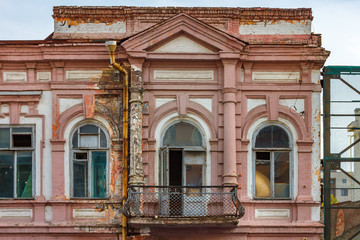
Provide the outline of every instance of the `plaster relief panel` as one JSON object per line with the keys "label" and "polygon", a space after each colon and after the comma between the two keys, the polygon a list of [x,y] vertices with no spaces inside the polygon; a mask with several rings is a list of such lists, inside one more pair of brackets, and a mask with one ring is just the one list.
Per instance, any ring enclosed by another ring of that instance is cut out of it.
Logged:
{"label": "plaster relief panel", "polygon": [[27,105],[22,105],[21,108],[21,113],[29,114],[29,106]]}
{"label": "plaster relief panel", "polygon": [[213,51],[190,39],[184,36],[180,36],[173,40],[154,50],[153,52],[166,53],[213,53]]}
{"label": "plaster relief panel", "polygon": [[0,219],[17,219],[28,218],[32,218],[32,209],[0,209]]}
{"label": "plaster relief panel", "polygon": [[212,70],[154,70],[154,80],[169,81],[194,81],[198,80],[205,81],[210,81],[214,80],[214,71]]}
{"label": "plaster relief panel", "polygon": [[247,112],[249,112],[253,109],[257,107],[262,105],[266,105],[266,100],[264,99],[247,99]]}
{"label": "plaster relief panel", "polygon": [[163,105],[169,102],[177,100],[174,98],[156,98],[155,101],[155,107],[158,108]]}
{"label": "plaster relief panel", "polygon": [[264,219],[278,219],[289,218],[290,216],[290,209],[255,209],[255,218]]}
{"label": "plaster relief panel", "polygon": [[280,105],[286,106],[290,108],[293,111],[297,113],[303,117],[304,117],[305,109],[305,103],[304,99],[280,99],[279,102]]}
{"label": "plaster relief panel", "polygon": [[37,72],[37,81],[45,82],[50,81],[51,81],[51,72]]}
{"label": "plaster relief panel", "polygon": [[316,84],[320,84],[320,70],[312,70],[311,73],[311,78],[312,82]]}
{"label": "plaster relief panel", "polygon": [[253,72],[252,75],[252,80],[254,81],[273,82],[298,82],[300,79],[300,73],[298,72]]}
{"label": "plaster relief panel", "polygon": [[60,114],[61,114],[68,109],[78,104],[82,104],[83,102],[82,98],[77,98],[73,99],[69,98],[60,98],[59,100],[59,104]]}
{"label": "plaster relief panel", "polygon": [[210,98],[190,98],[190,101],[193,102],[197,103],[201,105],[206,108],[209,112],[212,112],[212,99]]}
{"label": "plaster relief panel", "polygon": [[92,218],[105,218],[106,216],[106,211],[100,211],[96,209],[73,209],[73,218],[87,218],[85,219]]}
{"label": "plaster relief panel", "polygon": [[79,21],[69,21],[63,20],[65,21],[55,21],[54,32],[57,33],[125,33],[126,31],[126,21],[116,21],[104,23],[105,22],[99,22],[95,23]]}
{"label": "plaster relief panel", "polygon": [[73,70],[68,70],[70,71],[66,71],[66,80],[81,81],[81,80],[86,81],[88,81],[96,79],[101,77],[102,71],[91,71]]}
{"label": "plaster relief panel", "polygon": [[9,105],[7,104],[2,104],[1,107],[1,112],[2,114],[7,113],[9,113]]}
{"label": "plaster relief panel", "polygon": [[253,20],[255,21],[240,22],[239,33],[243,35],[311,35],[311,20],[299,20],[287,21],[281,20],[267,21]]}
{"label": "plaster relief panel", "polygon": [[6,82],[26,82],[27,80],[27,72],[4,72],[3,75],[3,81]]}

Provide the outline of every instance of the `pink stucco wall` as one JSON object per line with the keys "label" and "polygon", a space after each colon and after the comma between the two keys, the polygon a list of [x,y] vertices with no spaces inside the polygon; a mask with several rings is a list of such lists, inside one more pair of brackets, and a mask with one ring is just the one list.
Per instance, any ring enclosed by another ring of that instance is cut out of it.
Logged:
{"label": "pink stucco wall", "polygon": [[[120,229],[120,213],[116,204],[121,198],[121,136],[116,123],[116,103],[105,107],[107,112],[100,112],[101,96],[120,96],[122,88],[119,83],[104,84],[90,76],[89,71],[101,71],[108,67],[108,55],[103,42],[91,41],[95,36],[110,39],[123,39],[116,53],[117,62],[124,62],[142,72],[143,88],[143,171],[146,185],[159,185],[158,154],[161,129],[172,121],[182,118],[202,124],[207,136],[207,158],[210,167],[207,185],[238,185],[238,196],[246,208],[246,215],[235,225],[193,224],[189,222],[181,222],[172,226],[152,224],[152,219],[140,226],[130,220],[130,227],[149,234],[154,239],[265,239],[317,239],[322,231],[322,225],[317,218],[320,210],[318,177],[312,174],[317,172],[320,160],[317,151],[319,130],[318,125],[320,118],[314,114],[320,108],[317,96],[322,92],[316,75],[330,53],[320,46],[320,36],[306,31],[312,19],[311,10],[266,10],[273,14],[267,15],[275,26],[268,31],[260,24],[254,34],[249,33],[248,26],[254,25],[253,21],[265,17],[263,9],[208,9],[186,8],[182,10],[161,9],[146,23],[148,8],[132,8],[135,18],[120,18],[127,24],[117,23],[111,28],[117,8],[106,8],[98,17],[108,24],[109,28],[97,28],[92,25],[94,17],[82,19],[92,11],[88,8],[56,7],[54,11],[55,27],[53,38],[42,41],[0,41],[0,124],[33,124],[36,129],[35,195],[33,200],[0,199],[0,210],[22,209],[18,215],[4,217],[0,214],[0,239],[117,239]],[[288,128],[293,135],[293,194],[290,200],[253,200],[252,151],[252,138],[255,128],[265,122],[278,123]],[[82,200],[70,198],[69,147],[69,135],[77,124],[84,121],[96,122],[106,128],[110,135],[109,180],[109,198],[101,200]],[[182,45],[171,45],[173,40],[182,35],[194,43],[186,52]],[[25,72],[26,78],[5,78],[7,72]],[[197,75],[191,80],[171,77],[177,73]],[[65,33],[60,22],[79,27]],[[160,47],[168,44],[174,50],[169,52],[156,52]],[[85,209],[86,214],[81,217],[74,217],[77,209]],[[259,209],[268,211],[265,215],[255,216]],[[298,112],[290,106],[294,104],[304,111]],[[294,21],[289,25],[291,18],[289,11],[294,13]],[[38,76],[43,73],[49,73],[48,78]],[[288,35],[292,28],[299,32]],[[284,215],[271,215],[278,210]],[[159,71],[163,74],[161,79],[156,76]],[[73,73],[84,77],[69,77]],[[154,25],[161,20],[165,20],[162,24]],[[209,52],[203,52],[202,47],[207,48]],[[292,73],[299,77],[291,79]],[[245,33],[240,32],[242,25]]]}

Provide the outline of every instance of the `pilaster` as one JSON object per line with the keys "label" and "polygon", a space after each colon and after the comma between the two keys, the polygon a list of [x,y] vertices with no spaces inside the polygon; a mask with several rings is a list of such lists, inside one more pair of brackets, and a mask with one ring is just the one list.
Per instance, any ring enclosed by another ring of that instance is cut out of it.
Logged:
{"label": "pilaster", "polygon": [[224,150],[223,181],[223,185],[237,185],[236,156],[236,96],[237,89],[235,84],[236,80],[235,70],[238,59],[222,59],[224,67],[224,83],[223,94],[224,116]]}
{"label": "pilaster", "polygon": [[143,114],[142,116],[143,100],[143,86],[142,65],[145,59],[141,58],[130,58],[129,60],[131,64],[131,72],[130,95],[130,155],[129,183],[131,185],[140,185],[144,184],[143,164],[142,159],[142,122]]}

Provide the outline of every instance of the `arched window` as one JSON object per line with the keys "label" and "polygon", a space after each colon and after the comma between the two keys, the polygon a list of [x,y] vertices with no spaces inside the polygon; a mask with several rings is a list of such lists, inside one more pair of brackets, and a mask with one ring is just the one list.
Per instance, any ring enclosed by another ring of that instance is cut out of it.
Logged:
{"label": "arched window", "polygon": [[76,128],[71,137],[71,141],[70,145],[71,151],[71,163],[70,167],[71,173],[71,196],[74,198],[107,198],[107,171],[108,165],[107,161],[109,153],[109,146],[107,133],[99,126],[92,124],[85,124]]}
{"label": "arched window", "polygon": [[160,181],[162,185],[179,186],[200,186],[204,185],[205,177],[205,162],[206,154],[203,135],[197,127],[191,123],[183,121],[173,124],[165,130],[162,139],[162,146],[160,150]]}
{"label": "arched window", "polygon": [[287,199],[291,198],[291,184],[292,178],[291,174],[292,144],[287,130],[279,125],[266,125],[257,131],[254,136],[253,153],[254,151],[255,190],[254,194],[255,198],[274,199]]}

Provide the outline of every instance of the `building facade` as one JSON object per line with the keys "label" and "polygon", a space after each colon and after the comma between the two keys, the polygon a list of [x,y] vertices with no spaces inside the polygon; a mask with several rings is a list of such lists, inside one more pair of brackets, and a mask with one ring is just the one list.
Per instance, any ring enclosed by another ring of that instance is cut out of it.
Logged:
{"label": "building facade", "polygon": [[[198,239],[319,239],[323,226],[320,221],[320,70],[329,54],[321,45],[321,36],[311,32],[312,13],[309,9],[225,8],[71,7],[54,7],[54,32],[43,41],[0,41],[0,152],[1,156],[0,189],[0,237],[6,239],[117,239],[121,233],[122,210],[127,216],[129,239],[135,236],[150,239]],[[108,40],[118,41],[115,58],[129,73],[129,156],[129,199],[122,207],[123,161],[123,90],[124,74],[109,66],[109,56],[104,43]]]}

